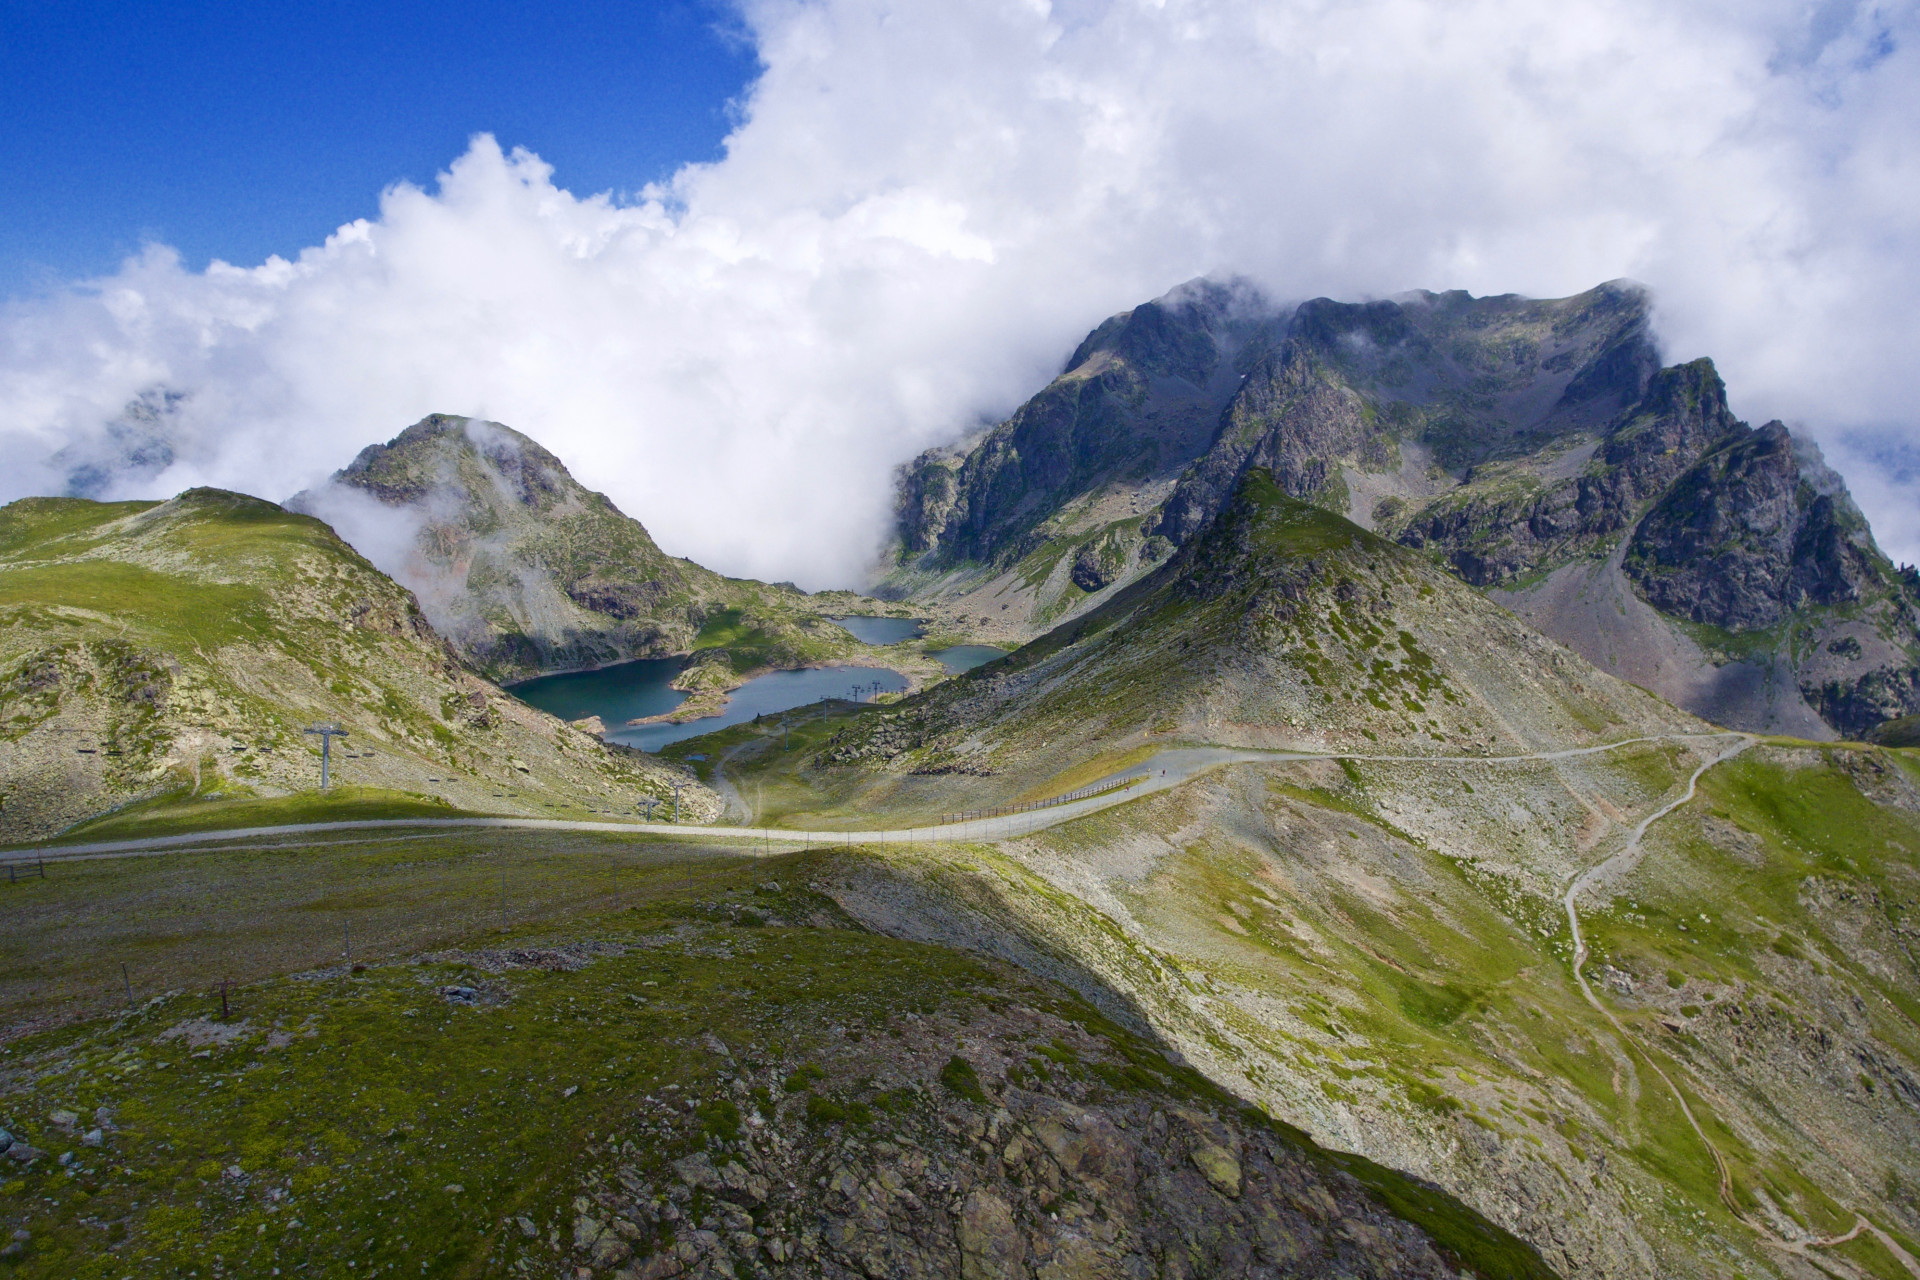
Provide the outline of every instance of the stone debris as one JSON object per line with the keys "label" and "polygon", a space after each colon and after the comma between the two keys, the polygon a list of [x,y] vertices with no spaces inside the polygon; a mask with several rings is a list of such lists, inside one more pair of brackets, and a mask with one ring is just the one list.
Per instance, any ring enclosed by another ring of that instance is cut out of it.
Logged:
{"label": "stone debris", "polygon": [[[446,963],[467,965],[489,974],[498,974],[515,969],[535,969],[570,972],[578,971],[598,959],[625,955],[629,947],[620,943],[596,941],[581,941],[550,947],[491,948],[473,951],[453,950],[425,954],[419,958],[422,963]],[[484,995],[486,988],[474,988]]]}
{"label": "stone debris", "polygon": [[194,1017],[182,1021],[162,1032],[155,1038],[158,1044],[177,1039],[183,1040],[189,1048],[197,1050],[213,1047],[224,1047],[252,1034],[248,1022],[226,1023],[218,1022],[206,1017]]}
{"label": "stone debris", "polygon": [[[651,1131],[643,1144],[607,1137],[604,1167],[585,1171],[572,1208],[567,1266],[598,1280],[728,1280],[749,1275],[984,1280],[1341,1275],[1454,1279],[1459,1273],[1418,1229],[1391,1214],[1358,1184],[1294,1136],[1230,1104],[1189,1101],[1179,1089],[1111,1089],[1095,1066],[1112,1076],[1111,1045],[1049,1015],[1017,1007],[961,1023],[916,1017],[913,1035],[849,1034],[827,1050],[845,1061],[772,1063],[737,1046],[708,1098],[654,1099],[635,1127]],[[1016,1067],[1036,1043],[1070,1058],[1044,1081]],[[952,1045],[968,1046],[980,1088],[956,1092]],[[739,1111],[736,1125],[702,1122],[729,1109]]]}

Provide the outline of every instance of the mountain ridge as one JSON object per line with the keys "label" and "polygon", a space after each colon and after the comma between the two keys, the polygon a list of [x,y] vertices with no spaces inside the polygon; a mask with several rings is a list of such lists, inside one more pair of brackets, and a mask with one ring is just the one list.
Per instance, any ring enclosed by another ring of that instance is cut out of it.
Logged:
{"label": "mountain ridge", "polygon": [[[1692,710],[1740,728],[1826,738],[1863,735],[1877,723],[1920,711],[1920,575],[1891,565],[1818,449],[1777,422],[1753,429],[1735,418],[1710,359],[1664,366],[1652,337],[1648,293],[1618,280],[1563,300],[1419,292],[1365,304],[1316,299],[1287,309],[1206,281],[1105,321],[1077,348],[1060,378],[966,451],[933,451],[903,469],[897,541],[876,591],[929,606],[1018,642],[1095,607],[1200,532],[1250,467],[1267,469],[1281,488],[1422,551],[1596,663]],[[1171,396],[1147,381],[1148,371],[1232,377],[1204,447],[1195,447],[1198,386],[1173,378],[1189,396],[1184,434],[1159,431],[1147,409]],[[1179,462],[1151,474],[1120,464],[1148,455],[1147,438]],[[1230,328],[1239,341],[1228,354],[1212,335]],[[1751,584],[1738,603],[1720,599],[1734,582]],[[998,483],[1018,454],[1020,483]]]}
{"label": "mountain ridge", "polygon": [[245,495],[196,488],[165,502],[99,503],[84,499],[22,499],[0,510],[0,829],[10,839],[41,837],[114,806],[172,795],[287,795],[312,789],[318,778],[318,746],[302,731],[311,721],[338,722],[354,735],[333,756],[336,780],[477,810],[523,813],[631,810],[638,795],[668,798],[678,784],[691,812],[717,813],[719,802],[670,765],[604,744],[512,698],[476,675],[432,628],[413,599],[318,520]]}

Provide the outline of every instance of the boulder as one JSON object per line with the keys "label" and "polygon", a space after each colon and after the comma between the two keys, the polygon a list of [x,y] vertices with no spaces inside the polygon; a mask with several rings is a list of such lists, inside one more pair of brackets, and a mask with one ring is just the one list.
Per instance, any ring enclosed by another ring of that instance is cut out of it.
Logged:
{"label": "boulder", "polygon": [[1024,1239],[1014,1221],[1011,1208],[1005,1199],[992,1190],[982,1189],[972,1193],[963,1204],[959,1214],[958,1237],[962,1255],[962,1280],[1005,1280],[1026,1275]]}

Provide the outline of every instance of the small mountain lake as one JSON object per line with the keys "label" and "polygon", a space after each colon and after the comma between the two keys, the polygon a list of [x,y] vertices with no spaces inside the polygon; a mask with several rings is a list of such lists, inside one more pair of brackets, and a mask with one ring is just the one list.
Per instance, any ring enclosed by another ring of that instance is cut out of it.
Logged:
{"label": "small mountain lake", "polygon": [[962,644],[937,651],[930,655],[941,663],[949,674],[959,674],[983,665],[1007,654],[1008,650],[988,645],[966,645]]}
{"label": "small mountain lake", "polygon": [[887,646],[916,638],[923,633],[924,620],[863,615],[831,617],[829,620],[847,630],[863,643],[878,647]]}
{"label": "small mountain lake", "polygon": [[508,691],[536,708],[570,721],[597,715],[608,728],[606,740],[653,752],[670,743],[827,698],[869,699],[876,684],[882,692],[904,692],[906,679],[894,670],[876,667],[835,667],[769,672],[732,691],[724,712],[679,724],[663,723],[626,727],[629,720],[668,713],[685,701],[686,695],[669,686],[685,664],[681,658],[636,660],[593,670],[540,677],[506,686]]}

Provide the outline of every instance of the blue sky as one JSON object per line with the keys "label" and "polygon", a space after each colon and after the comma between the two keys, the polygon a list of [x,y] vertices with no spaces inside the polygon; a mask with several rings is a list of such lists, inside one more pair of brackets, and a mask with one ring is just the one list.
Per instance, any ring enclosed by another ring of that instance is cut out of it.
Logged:
{"label": "blue sky", "polygon": [[[1621,276],[1647,284],[1668,359],[1714,358],[1743,419],[1780,418],[1821,443],[1898,561],[1920,561],[1920,362],[1920,0],[787,0],[668,0],[616,10],[538,6],[173,5],[0,0],[0,485],[0,501],[104,476],[112,496],[163,497],[200,483],[285,498],[432,411],[492,417],[536,437],[678,553],[729,572],[820,587],[861,582],[890,524],[894,467],[1013,410],[1101,319],[1202,273],[1242,273],[1276,299],[1376,297],[1418,287],[1561,297]],[[631,194],[671,174],[670,199],[600,199]]]}
{"label": "blue sky", "polygon": [[630,191],[691,161],[716,159],[730,122],[728,106],[757,69],[753,51],[724,8],[711,0],[652,0],[637,4],[417,3],[155,3],[150,0],[0,0],[0,209],[0,295],[39,291],[58,279],[107,273],[149,239],[172,245],[196,269],[215,257],[248,265],[316,243],[344,221],[376,214],[379,191],[400,178],[428,185],[477,131],[492,131],[506,146],[527,146],[557,168],[555,179],[576,192]]}

